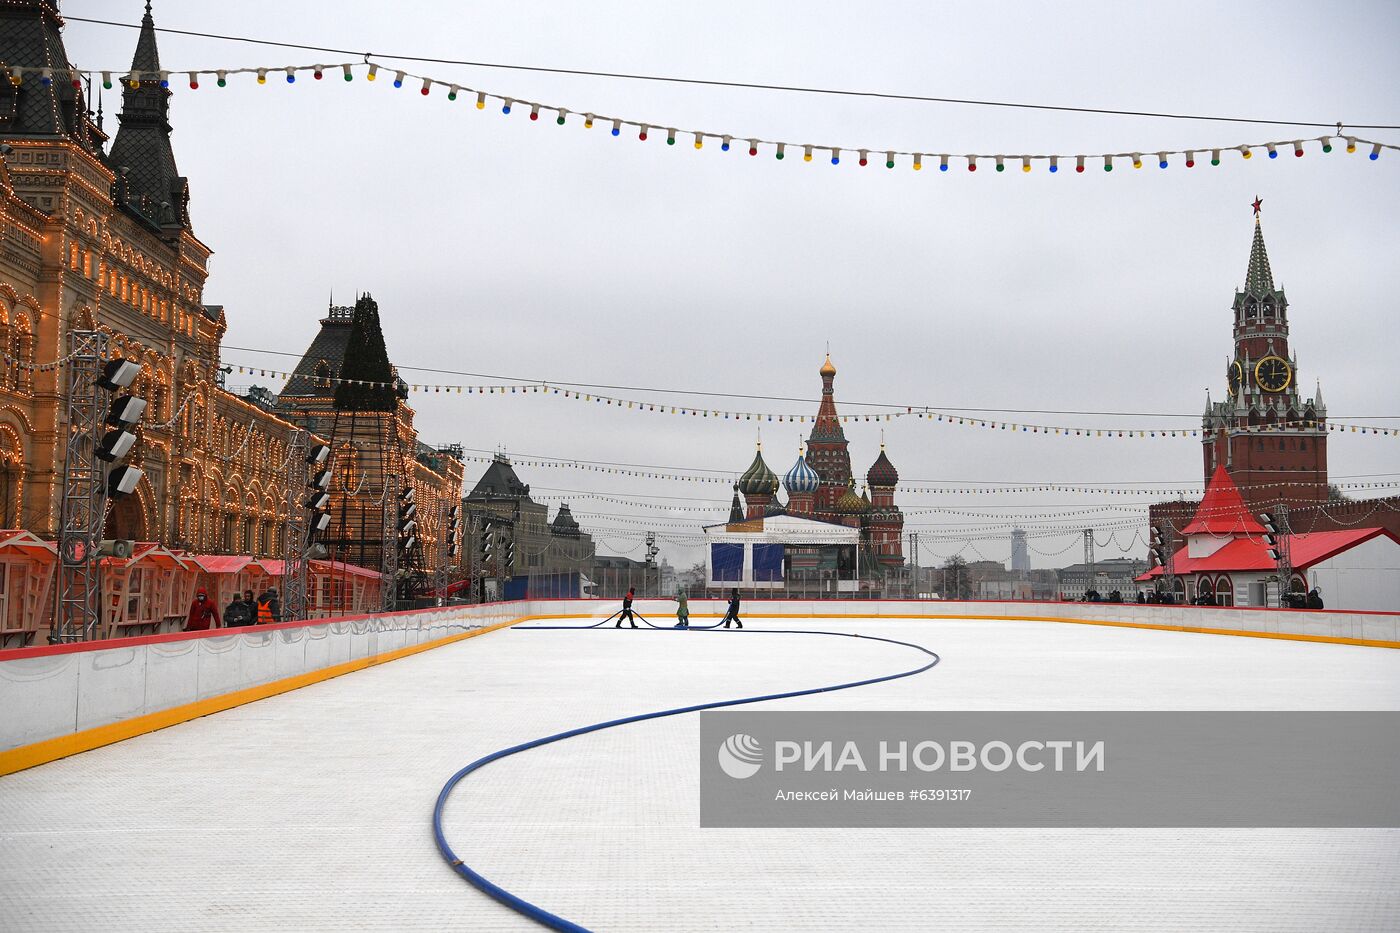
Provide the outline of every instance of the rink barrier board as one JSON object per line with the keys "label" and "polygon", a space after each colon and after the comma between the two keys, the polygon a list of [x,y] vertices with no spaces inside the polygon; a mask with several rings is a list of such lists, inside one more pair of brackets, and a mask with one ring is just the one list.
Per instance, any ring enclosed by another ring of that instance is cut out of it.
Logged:
{"label": "rink barrier board", "polygon": [[[0,775],[9,774],[231,708],[516,624],[523,618],[502,608],[510,604],[492,604],[490,614],[503,620],[412,643],[393,646],[284,677],[279,677],[133,715],[107,713],[108,720],[95,725],[84,722],[84,695],[75,686],[82,668],[69,664],[63,680],[72,682],[71,696],[56,710],[63,718],[66,728],[48,730],[55,733],[35,741],[16,744],[12,731],[14,718],[5,714],[15,708],[13,702],[0,702]],[[238,644],[220,646],[221,653],[232,653],[248,635],[275,646],[275,630],[350,627],[351,631],[339,633],[366,640],[368,636],[385,636],[388,642],[409,640],[406,635],[443,627],[463,628],[473,621],[474,613],[438,609],[385,614],[379,617],[351,617],[167,635],[108,640],[81,644],[19,649],[0,653],[0,700],[24,687],[24,677],[6,677],[6,668],[18,662],[61,655],[88,655],[94,662],[90,672],[113,671],[117,666],[99,667],[94,663],[105,654],[141,651],[171,642],[194,642],[193,651],[198,654],[201,644],[237,638]],[[146,657],[141,664],[141,676],[148,681],[161,664]],[[63,697],[39,697],[25,705],[32,709],[50,699],[62,703]],[[120,685],[96,688],[95,692],[110,699]],[[152,695],[151,684],[141,683],[143,699]],[[297,642],[308,646],[317,636],[310,633]],[[401,624],[416,616],[414,629]],[[345,653],[352,653],[356,646],[346,644]],[[329,633],[322,633],[319,640],[328,640]]]}
{"label": "rink barrier board", "polygon": [[[376,651],[349,659],[135,715],[103,711],[110,720],[94,725],[84,718],[82,698],[75,696],[69,705],[77,707],[69,728],[50,728],[55,734],[16,744],[3,710],[12,704],[0,704],[0,768],[1,776],[403,657],[527,621],[598,618],[602,608],[613,609],[617,601],[553,599],[384,614],[372,617],[349,617],[201,632],[179,633],[0,652],[0,698],[20,680],[4,677],[9,662],[53,656],[122,651],[150,645],[154,651],[179,649],[174,643],[224,639],[241,635],[270,636],[281,630],[308,630],[350,626],[352,636],[381,636],[424,630],[422,623],[461,626],[484,618],[505,619],[440,637]],[[746,618],[875,618],[931,620],[1059,622],[1199,634],[1225,635],[1400,649],[1400,613],[1268,610],[1227,607],[1143,606],[1136,604],[1046,603],[1082,611],[1092,604],[1098,612],[1120,616],[1131,610],[1155,614],[1225,614],[1226,619],[1250,618],[1229,613],[1281,614],[1295,624],[1337,630],[1343,623],[1355,629],[1356,618],[1339,621],[1331,617],[1377,617],[1362,626],[1390,636],[1383,638],[1301,631],[1292,632],[1059,615],[1029,615],[1003,611],[1025,603],[959,603],[985,612],[904,612],[887,610],[930,606],[928,601],[859,600],[839,603],[846,612],[816,611],[834,606],[832,601],[800,601],[803,611],[763,611],[793,608],[793,601],[753,600],[740,613]],[[645,599],[634,603],[639,614],[659,619],[674,618],[674,601]],[[695,612],[690,618],[720,618],[721,612]],[[142,666],[142,676],[148,681],[158,662]],[[725,605],[723,600],[694,600],[693,604]],[[29,698],[31,707],[43,706],[46,697]],[[150,697],[153,685],[143,682],[142,697]],[[578,612],[584,605],[599,607],[593,612]],[[419,622],[413,628],[395,623]],[[540,612],[546,609],[575,611]]]}

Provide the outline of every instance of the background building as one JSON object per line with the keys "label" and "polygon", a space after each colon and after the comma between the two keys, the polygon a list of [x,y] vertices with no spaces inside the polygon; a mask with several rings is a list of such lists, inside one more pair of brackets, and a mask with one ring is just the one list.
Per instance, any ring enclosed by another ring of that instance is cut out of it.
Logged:
{"label": "background building", "polygon": [[[91,115],[83,89],[67,79],[0,80],[0,245],[0,527],[57,535],[67,423],[62,361],[71,330],[97,330],[109,335],[112,354],[141,362],[144,370],[133,391],[149,403],[128,462],[145,471],[133,495],[114,503],[103,536],[155,543],[178,551],[280,558],[289,492],[286,486],[287,444],[299,424],[326,440],[324,412],[296,388],[279,405],[266,389],[243,398],[222,387],[220,344],[226,329],[225,308],[203,301],[211,249],[194,233],[192,185],[178,170],[171,139],[170,91],[159,83],[160,60],[152,14],[146,10],[131,65],[141,80],[121,79],[121,109],[111,146],[100,115]],[[9,67],[68,69],[60,16],[51,0],[13,0],[0,5],[0,61]],[[417,462],[409,478],[426,502],[457,501],[462,466],[445,457],[433,468]],[[401,403],[392,414],[394,429],[411,452],[417,448],[411,408]],[[429,552],[438,545],[435,514],[423,528]]]}

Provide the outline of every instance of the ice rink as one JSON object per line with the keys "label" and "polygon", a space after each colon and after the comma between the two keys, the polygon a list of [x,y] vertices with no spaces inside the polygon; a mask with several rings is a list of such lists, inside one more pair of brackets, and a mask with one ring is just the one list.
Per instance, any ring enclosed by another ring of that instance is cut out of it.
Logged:
{"label": "ice rink", "polygon": [[[440,787],[461,765],[497,749],[580,725],[666,707],[838,683],[907,670],[928,660],[906,647],[846,639],[731,632],[618,631],[610,627],[585,631],[499,630],[0,779],[0,930],[521,930],[538,928],[478,892],[445,866],[432,842],[430,813]],[[494,762],[460,785],[447,809],[446,836],[466,862],[503,887],[569,920],[604,931],[720,930],[1394,930],[1400,911],[1400,830],[699,830],[696,715],[686,715],[601,731]],[[1285,710],[1400,709],[1400,650],[1052,623],[982,621],[750,619],[750,629],[811,628],[861,632],[920,643],[941,655],[941,663],[922,675],[861,688],[764,704],[777,709]]]}

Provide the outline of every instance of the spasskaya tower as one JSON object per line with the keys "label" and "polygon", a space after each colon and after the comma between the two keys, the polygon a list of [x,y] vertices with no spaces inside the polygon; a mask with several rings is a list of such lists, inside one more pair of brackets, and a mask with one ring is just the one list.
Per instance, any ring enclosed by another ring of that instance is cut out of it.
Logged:
{"label": "spasskaya tower", "polygon": [[1328,497],[1326,411],[1319,386],[1312,399],[1300,396],[1297,361],[1289,346],[1288,301],[1282,288],[1276,288],[1264,241],[1260,219],[1261,199],[1254,200],[1255,225],[1244,289],[1235,293],[1233,304],[1234,351],[1226,366],[1227,400],[1207,403],[1203,421],[1203,473],[1207,483],[1217,464],[1223,463],[1248,504],[1324,502]]}

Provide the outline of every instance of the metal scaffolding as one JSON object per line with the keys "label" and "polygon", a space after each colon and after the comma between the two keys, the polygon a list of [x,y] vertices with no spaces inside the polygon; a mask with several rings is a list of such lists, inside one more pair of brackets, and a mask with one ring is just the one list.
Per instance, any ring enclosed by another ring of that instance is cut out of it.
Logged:
{"label": "metal scaffolding", "polygon": [[302,498],[307,492],[307,459],[310,448],[310,434],[305,430],[298,428],[292,430],[289,438],[286,471],[286,497],[283,533],[284,574],[282,584],[282,621],[297,621],[307,619],[307,569],[312,545],[307,510],[303,505]]}
{"label": "metal scaffolding", "polygon": [[59,577],[55,624],[50,642],[86,641],[98,636],[101,617],[100,543],[105,522],[106,491],[104,470],[96,454],[102,423],[102,409],[96,382],[108,352],[108,335],[98,331],[69,331],[67,344],[66,433],[59,539]]}

